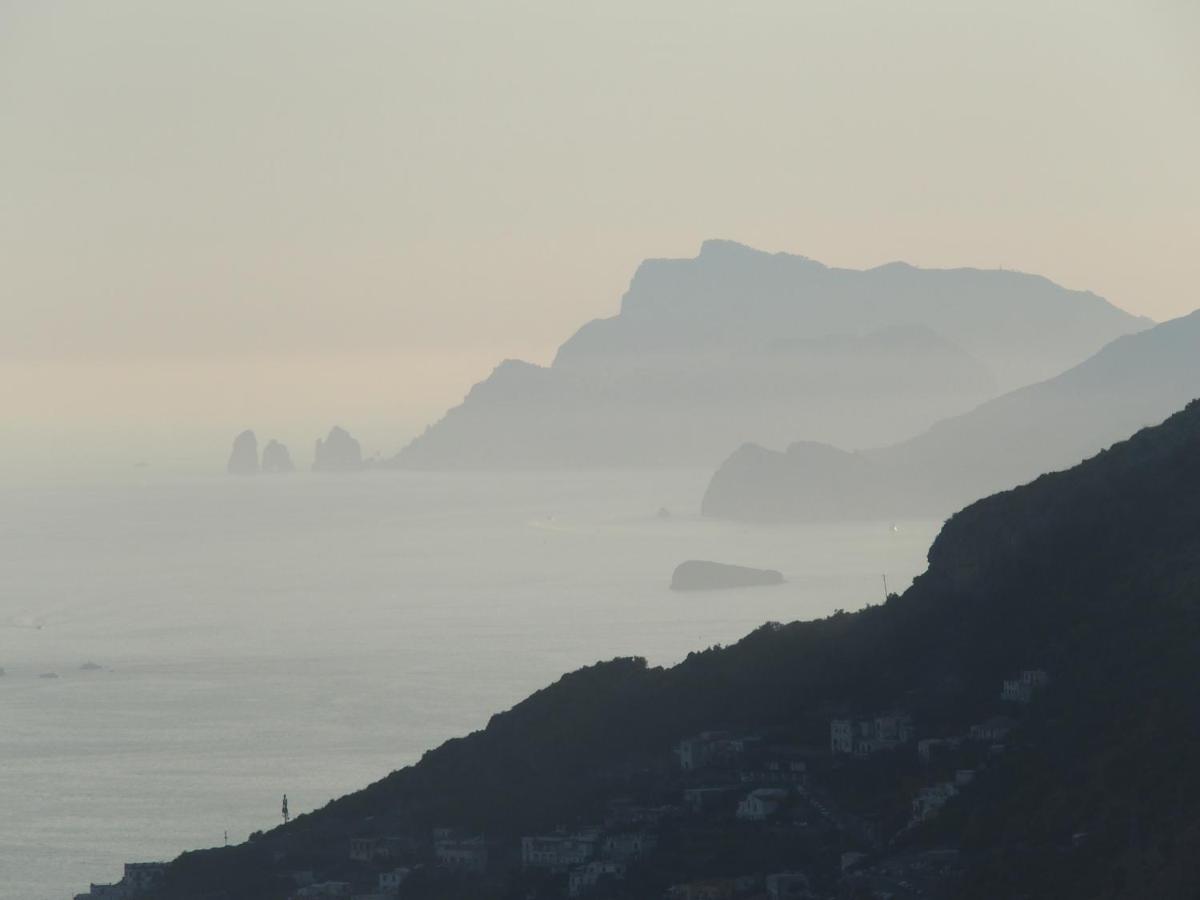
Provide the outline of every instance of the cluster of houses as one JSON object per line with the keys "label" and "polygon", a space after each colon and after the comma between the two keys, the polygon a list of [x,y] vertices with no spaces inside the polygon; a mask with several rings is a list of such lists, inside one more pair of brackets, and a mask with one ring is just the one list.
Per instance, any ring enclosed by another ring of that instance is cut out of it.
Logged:
{"label": "cluster of houses", "polygon": [[[918,738],[913,716],[896,709],[869,715],[834,718],[829,723],[829,757],[819,748],[772,744],[759,737],[710,730],[682,739],[674,748],[681,777],[679,804],[646,805],[623,799],[613,801],[602,825],[525,836],[520,839],[520,866],[523,871],[558,876],[568,897],[577,898],[602,891],[605,884],[624,881],[637,864],[653,854],[668,823],[697,816],[708,829],[721,822],[807,825],[801,816],[816,814],[860,844],[882,849],[880,839],[856,832],[852,815],[838,809],[818,784],[810,793],[810,765],[842,767],[841,759],[864,760],[881,753],[908,748],[923,763],[954,774],[921,787],[911,799],[910,828],[933,819],[976,778],[975,764],[981,753],[1000,753],[1017,721],[1005,715],[990,716],[958,735]],[[403,896],[406,882],[432,862],[440,872],[477,877],[512,865],[512,847],[497,856],[495,844],[482,835],[435,827],[431,841],[411,837],[357,837],[349,840],[348,861],[367,865],[375,882],[317,881],[311,872],[292,872],[294,900],[381,900]],[[817,900],[805,873],[784,870],[767,875],[697,880],[673,885],[666,900]],[[94,886],[75,900],[134,900],[152,896],[164,877],[165,863],[129,863],[120,883]],[[1043,669],[1027,669],[1002,682],[1001,701],[1027,705],[1050,681]],[[900,884],[934,867],[925,857],[903,861],[903,876],[877,866],[854,875],[862,884]],[[842,856],[843,873],[855,869],[865,857],[853,851]]]}
{"label": "cluster of houses", "polygon": [[880,857],[870,858],[863,854],[843,854],[842,881],[846,895],[855,897],[890,898],[898,900],[936,896],[954,896],[953,886],[961,875],[961,860],[959,852],[952,848],[936,848],[927,850],[900,851]]}
{"label": "cluster of houses", "polygon": [[1027,704],[1031,702],[1036,692],[1045,687],[1049,682],[1049,677],[1047,671],[1040,669],[1028,669],[1020,672],[1016,678],[1003,680],[1001,698],[1003,701]]}
{"label": "cluster of houses", "polygon": [[903,711],[893,711],[865,718],[840,718],[832,720],[830,726],[830,738],[831,752],[835,755],[850,755],[862,758],[878,752],[890,750],[912,742],[915,736],[915,729],[912,717]]}
{"label": "cluster of houses", "polygon": [[646,856],[656,848],[658,838],[655,832],[643,829],[618,831],[606,834],[599,826],[569,832],[559,831],[551,834],[523,837],[521,843],[521,862],[524,869],[567,874],[568,896],[576,897],[588,892],[605,880],[622,880],[629,864]]}
{"label": "cluster of houses", "polygon": [[805,749],[799,747],[770,745],[757,736],[734,736],[726,732],[708,731],[681,740],[674,749],[684,774],[700,772],[723,772],[725,780],[718,784],[701,784],[685,788],[683,792],[683,809],[694,815],[706,815],[728,810],[736,819],[744,821],[763,821],[771,818],[786,808],[794,797],[807,791],[808,766]]}
{"label": "cluster of houses", "polygon": [[705,879],[674,885],[668,889],[667,900],[735,900],[739,898],[764,898],[768,900],[818,900],[819,895],[813,892],[810,880],[805,873],[788,871],[769,874],[764,877],[746,876],[735,878]]}
{"label": "cluster of houses", "polygon": [[960,769],[955,772],[954,779],[940,782],[921,788],[912,802],[912,817],[909,824],[912,826],[928,820],[938,814],[947,802],[959,794],[961,790],[973,782],[976,774],[975,769]]}

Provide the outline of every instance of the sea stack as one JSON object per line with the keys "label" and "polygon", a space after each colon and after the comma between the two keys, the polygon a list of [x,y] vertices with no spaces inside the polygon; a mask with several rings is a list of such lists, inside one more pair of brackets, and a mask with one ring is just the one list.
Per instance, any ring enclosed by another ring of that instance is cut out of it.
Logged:
{"label": "sea stack", "polygon": [[363,461],[361,447],[358,441],[342,428],[335,425],[324,440],[318,438],[315,447],[313,471],[324,472],[338,472],[357,471],[363,469]]}
{"label": "sea stack", "polygon": [[233,475],[256,475],[259,469],[256,433],[248,429],[240,433],[234,440],[231,454],[227,464],[227,473]]}
{"label": "sea stack", "polygon": [[709,590],[744,587],[778,585],[784,582],[782,574],[776,570],[754,568],[700,560],[689,560],[681,564],[675,569],[670,586],[671,590],[686,591]]}
{"label": "sea stack", "polygon": [[262,472],[271,474],[288,473],[294,471],[294,465],[287,447],[273,438],[265,445],[262,455]]}

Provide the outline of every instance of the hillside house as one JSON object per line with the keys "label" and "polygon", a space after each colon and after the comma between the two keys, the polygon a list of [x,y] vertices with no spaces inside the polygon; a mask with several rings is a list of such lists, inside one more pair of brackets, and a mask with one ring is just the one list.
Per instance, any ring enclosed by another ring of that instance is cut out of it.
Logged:
{"label": "hillside house", "polygon": [[589,862],[595,857],[599,843],[599,832],[595,830],[586,830],[572,834],[561,833],[539,836],[527,836],[522,838],[522,867],[527,868],[545,869],[552,871],[563,871]]}
{"label": "hillside house", "polygon": [[728,732],[720,731],[706,731],[694,736],[682,739],[676,746],[675,752],[678,757],[681,769],[685,771],[693,771],[709,767],[719,763],[728,763],[736,755],[737,749],[736,743]]}
{"label": "hillside house", "polygon": [[411,875],[411,869],[406,867],[400,867],[395,869],[379,873],[378,878],[378,888],[380,893],[387,895],[397,895],[403,882]]}
{"label": "hillside house", "polygon": [[683,793],[684,807],[693,814],[702,814],[722,811],[728,808],[733,808],[736,799],[744,789],[740,786],[726,785],[728,786],[708,786],[685,789]]}
{"label": "hillside house", "polygon": [[982,723],[972,726],[969,733],[972,740],[991,743],[1003,742],[1015,727],[1017,723],[1013,719],[1003,716],[995,716]]}
{"label": "hillside house", "polygon": [[911,742],[915,736],[915,728],[911,716],[902,712],[890,712],[867,718],[841,718],[832,720],[830,726],[830,740],[831,752],[835,755],[851,755],[862,758],[881,751],[892,749]]}
{"label": "hillside house", "polygon": [[293,894],[291,900],[312,900],[317,897],[323,900],[330,898],[350,898],[353,893],[352,883],[339,881],[326,881],[307,886],[299,889]]}
{"label": "hillside house", "polygon": [[739,765],[738,778],[742,783],[752,783],[763,786],[776,785],[784,785],[798,787],[805,785],[807,780],[807,764],[798,749],[782,747],[762,749],[752,753]]}
{"label": "hillside house", "polygon": [[680,817],[684,811],[681,807],[673,805],[662,805],[652,806],[636,804],[629,800],[623,799],[609,804],[609,811],[605,819],[605,825],[610,828],[618,828],[639,825],[656,825],[666,820]]}
{"label": "hillside house", "polygon": [[489,855],[489,848],[486,839],[480,835],[469,837],[447,837],[434,841],[434,856],[440,866],[457,871],[480,873],[486,871]]}
{"label": "hillside house", "polygon": [[746,821],[763,821],[778,812],[784,806],[791,794],[790,790],[783,788],[761,788],[752,791],[739,803],[736,813],[737,818]]}
{"label": "hillside house", "polygon": [[739,883],[734,879],[705,879],[671,886],[667,892],[668,900],[731,900],[739,894]]}
{"label": "hillside house", "polygon": [[656,848],[658,840],[657,835],[651,832],[636,831],[613,834],[604,838],[600,850],[601,856],[605,859],[625,862],[642,858],[650,853]]}
{"label": "hillside house", "polygon": [[945,782],[922,788],[912,803],[912,816],[911,825],[926,821],[936,815],[948,801],[958,794],[958,789],[953,782]]}
{"label": "hillside house", "polygon": [[593,889],[603,880],[619,880],[625,877],[625,863],[612,860],[591,861],[571,870],[568,876],[568,893],[570,897],[577,897]]}
{"label": "hillside house", "polygon": [[933,757],[939,753],[958,749],[961,745],[962,737],[948,737],[946,738],[931,738],[923,739],[917,742],[917,753],[920,760],[926,763],[930,762]]}
{"label": "hillside house", "polygon": [[1041,669],[1028,669],[1021,672],[1016,678],[1004,680],[1002,684],[1001,700],[1026,704],[1030,702],[1036,692],[1047,685],[1049,681],[1048,673]]}

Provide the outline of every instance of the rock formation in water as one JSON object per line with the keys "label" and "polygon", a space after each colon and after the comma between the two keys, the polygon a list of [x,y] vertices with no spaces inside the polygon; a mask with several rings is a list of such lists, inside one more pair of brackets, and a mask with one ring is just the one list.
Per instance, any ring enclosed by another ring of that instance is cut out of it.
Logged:
{"label": "rock formation in water", "polygon": [[227,465],[227,474],[238,475],[253,475],[259,472],[259,463],[256,434],[251,430],[247,429],[242,432],[235,438],[230,456]]}
{"label": "rock formation in water", "polygon": [[338,426],[334,426],[325,439],[318,439],[315,446],[313,472],[343,472],[358,471],[364,468],[361,446],[348,432]]}
{"label": "rock formation in water", "polygon": [[743,587],[779,585],[785,580],[778,570],[763,569],[699,560],[690,560],[678,565],[673,574],[670,586],[672,590],[687,591],[725,589]]}
{"label": "rock formation in water", "polygon": [[262,455],[262,472],[275,474],[282,473],[291,473],[294,469],[294,465],[287,447],[273,438],[265,445]]}

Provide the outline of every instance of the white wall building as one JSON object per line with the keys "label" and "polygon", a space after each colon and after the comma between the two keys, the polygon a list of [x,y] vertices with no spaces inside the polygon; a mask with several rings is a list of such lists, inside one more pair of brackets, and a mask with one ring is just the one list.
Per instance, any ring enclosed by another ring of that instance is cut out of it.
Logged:
{"label": "white wall building", "polygon": [[762,821],[779,811],[790,795],[790,791],[783,788],[762,788],[752,791],[739,803],[736,814],[738,819],[749,821]]}
{"label": "white wall building", "polygon": [[460,871],[481,872],[487,869],[489,850],[487,842],[481,835],[461,838],[448,837],[435,841],[434,848],[436,861],[444,867]]}
{"label": "white wall building", "polygon": [[522,865],[526,868],[539,868],[560,871],[589,862],[596,854],[599,838],[598,832],[590,830],[573,834],[557,834],[538,836],[527,836],[522,838]]}

